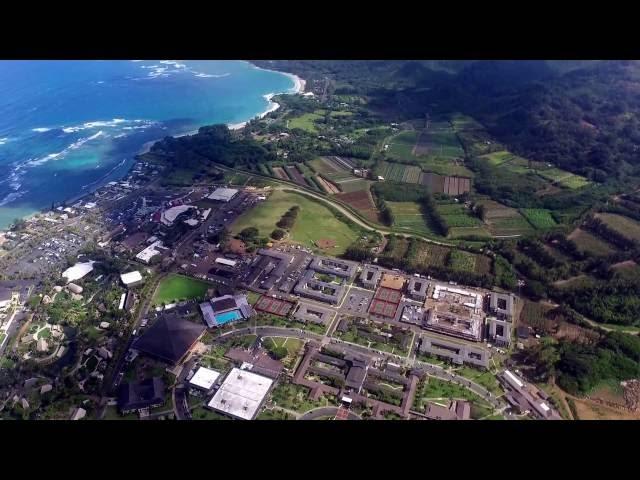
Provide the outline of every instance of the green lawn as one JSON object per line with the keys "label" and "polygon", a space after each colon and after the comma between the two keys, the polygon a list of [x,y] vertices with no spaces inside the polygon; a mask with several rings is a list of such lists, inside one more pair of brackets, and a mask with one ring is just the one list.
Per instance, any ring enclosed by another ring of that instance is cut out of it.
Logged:
{"label": "green lawn", "polygon": [[324,118],[323,116],[315,113],[306,113],[300,116],[288,119],[288,129],[301,129],[310,133],[317,133],[318,131],[315,124],[315,121]]}
{"label": "green lawn", "polygon": [[49,328],[45,328],[45,329],[39,331],[38,335],[38,339],[42,339],[40,338],[46,339],[51,337],[51,331]]}
{"label": "green lawn", "polygon": [[209,409],[201,406],[193,409],[191,413],[193,420],[231,420],[231,418]]}
{"label": "green lawn", "polygon": [[465,387],[449,382],[432,377],[425,377],[419,384],[415,395],[414,408],[417,411],[424,411],[427,402],[431,399],[440,399],[439,402],[443,399],[447,400],[456,399],[461,399],[470,401],[474,406],[484,408],[489,408],[489,406],[485,401]]}
{"label": "green lawn", "polygon": [[270,342],[277,347],[283,346],[286,348],[290,355],[296,355],[300,350],[304,342],[300,339],[289,337],[265,337],[263,342]]}
{"label": "green lawn", "polygon": [[322,395],[318,400],[313,401],[309,400],[309,389],[305,387],[288,383],[279,383],[273,390],[271,394],[271,401],[277,406],[300,413],[304,413],[315,408],[325,406],[335,406],[335,399],[330,399]]}
{"label": "green lawn", "polygon": [[248,292],[247,293],[247,300],[250,305],[254,305],[261,296],[261,295],[255,292],[250,291]]}
{"label": "green lawn", "polygon": [[231,228],[232,233],[236,234],[245,228],[250,226],[258,228],[261,236],[267,236],[276,228],[276,224],[284,213],[295,204],[301,208],[289,237],[291,241],[303,244],[307,247],[319,250],[313,243],[320,239],[330,239],[336,241],[336,247],[320,251],[336,256],[344,253],[347,247],[358,238],[358,233],[346,224],[336,218],[330,210],[323,205],[300,194],[277,190],[272,193],[268,200],[241,215],[233,224]]}
{"label": "green lawn", "polygon": [[153,299],[153,304],[166,304],[189,299],[203,298],[211,285],[203,281],[175,274],[172,274],[162,280],[157,289]]}
{"label": "green lawn", "polygon": [[499,395],[503,393],[503,391],[500,387],[495,375],[487,370],[482,370],[466,366],[455,368],[455,373],[471,380],[489,390],[492,394]]}

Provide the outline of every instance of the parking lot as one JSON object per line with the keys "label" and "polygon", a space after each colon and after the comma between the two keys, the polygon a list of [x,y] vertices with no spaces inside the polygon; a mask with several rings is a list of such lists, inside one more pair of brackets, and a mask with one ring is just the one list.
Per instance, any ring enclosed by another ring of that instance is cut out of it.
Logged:
{"label": "parking lot", "polygon": [[370,302],[373,296],[373,292],[369,292],[353,288],[349,292],[341,308],[341,313],[358,314],[366,314]]}

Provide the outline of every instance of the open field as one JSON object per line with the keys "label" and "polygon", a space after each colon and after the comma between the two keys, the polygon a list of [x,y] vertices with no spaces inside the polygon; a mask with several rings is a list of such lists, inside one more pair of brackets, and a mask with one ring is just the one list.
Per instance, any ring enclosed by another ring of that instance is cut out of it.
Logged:
{"label": "open field", "polygon": [[171,274],[161,281],[157,289],[153,299],[153,304],[166,304],[189,299],[203,298],[211,285],[203,281],[175,274]]}
{"label": "open field", "polygon": [[345,179],[341,180],[336,180],[336,183],[344,193],[348,193],[364,191],[368,191],[369,187],[372,182],[362,178],[354,177]]}
{"label": "open field", "polygon": [[281,167],[272,167],[272,169],[276,177],[281,179],[288,180],[289,180],[289,176],[286,174],[285,170]]}
{"label": "open field", "polygon": [[413,151],[418,137],[418,132],[413,130],[405,131],[399,133],[389,140],[388,156],[404,160],[408,160],[414,158],[415,156]]}
{"label": "open field", "polygon": [[289,129],[301,129],[307,132],[312,133],[317,133],[318,131],[314,121],[324,118],[321,114],[313,113],[305,113],[305,114],[295,117],[287,119],[287,125]]}
{"label": "open field", "polygon": [[627,217],[618,214],[606,213],[597,213],[595,216],[608,226],[630,240],[640,241],[640,223]]}
{"label": "open field", "polygon": [[413,260],[420,265],[429,266],[438,266],[443,267],[446,263],[450,249],[439,245],[422,242],[418,251]]}
{"label": "open field", "polygon": [[339,167],[334,163],[325,157],[319,157],[309,162],[310,165],[319,173],[327,174],[339,172],[345,169]]}
{"label": "open field", "polygon": [[543,209],[532,209],[522,209],[520,210],[523,215],[531,225],[535,228],[540,230],[552,228],[558,225],[552,216],[549,210]]}
{"label": "open field", "polygon": [[373,221],[378,222],[378,211],[368,190],[360,190],[347,193],[342,193],[335,196],[337,198],[357,210],[360,214]]}
{"label": "open field", "polygon": [[336,256],[342,254],[350,244],[358,238],[358,233],[336,218],[330,210],[323,205],[306,197],[292,192],[274,191],[268,199],[240,216],[231,227],[231,233],[236,234],[248,227],[257,227],[261,236],[267,236],[276,228],[276,224],[284,213],[291,207],[297,205],[301,208],[289,237],[291,241],[303,244],[307,247],[316,250],[315,242],[321,238],[336,241],[336,246],[322,252]]}
{"label": "open field", "polygon": [[436,209],[443,218],[449,227],[472,227],[481,225],[482,221],[471,213],[464,205],[456,203],[444,204],[437,205]]}
{"label": "open field", "polygon": [[412,202],[386,202],[387,205],[391,210],[394,216],[394,228],[414,231],[419,232],[423,232],[430,235],[436,235],[436,233],[429,227],[418,203]]}
{"label": "open field", "polygon": [[612,254],[616,251],[616,248],[612,245],[600,238],[587,231],[578,228],[569,234],[567,238],[573,241],[577,246],[579,250],[584,251],[597,256],[606,256]]}

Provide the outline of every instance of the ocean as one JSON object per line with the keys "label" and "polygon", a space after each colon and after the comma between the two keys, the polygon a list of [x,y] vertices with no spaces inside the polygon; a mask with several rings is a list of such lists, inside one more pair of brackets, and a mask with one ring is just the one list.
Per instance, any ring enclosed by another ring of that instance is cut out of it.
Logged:
{"label": "ocean", "polygon": [[285,74],[259,69],[244,61],[0,61],[0,229],[5,228],[16,218],[28,215],[65,200],[79,196],[126,175],[134,162],[134,157],[145,143],[170,135],[184,134],[205,125],[218,123],[235,124],[246,121],[270,109],[269,95],[295,91],[295,79]]}

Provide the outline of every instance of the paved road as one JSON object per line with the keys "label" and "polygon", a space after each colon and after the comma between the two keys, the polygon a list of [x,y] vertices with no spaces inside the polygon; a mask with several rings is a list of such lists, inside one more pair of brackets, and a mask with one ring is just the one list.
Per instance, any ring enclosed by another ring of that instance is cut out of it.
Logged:
{"label": "paved road", "polygon": [[[319,408],[309,411],[304,414],[297,419],[300,420],[312,420],[317,418],[331,416],[335,416],[339,408],[340,407],[319,407]],[[362,420],[359,416],[352,412],[349,412],[348,420]]]}

